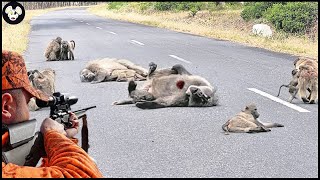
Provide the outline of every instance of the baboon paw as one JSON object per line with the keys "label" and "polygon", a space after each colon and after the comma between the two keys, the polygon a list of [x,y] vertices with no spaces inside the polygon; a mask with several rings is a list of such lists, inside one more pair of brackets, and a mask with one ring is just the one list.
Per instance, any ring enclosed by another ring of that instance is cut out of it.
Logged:
{"label": "baboon paw", "polygon": [[110,105],[118,105],[118,103],[119,102],[115,101]]}
{"label": "baboon paw", "polygon": [[302,101],[305,103],[309,103],[308,99],[306,98],[302,98]]}
{"label": "baboon paw", "polygon": [[315,104],[315,102],[316,101],[312,100],[308,103],[313,104]]}

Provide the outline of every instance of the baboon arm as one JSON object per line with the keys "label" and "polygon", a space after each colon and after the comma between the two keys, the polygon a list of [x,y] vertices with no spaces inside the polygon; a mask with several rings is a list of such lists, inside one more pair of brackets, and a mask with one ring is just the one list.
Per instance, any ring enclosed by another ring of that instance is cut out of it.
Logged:
{"label": "baboon arm", "polygon": [[113,102],[112,106],[113,105],[123,105],[130,104],[134,104],[134,101],[132,100],[124,100],[120,101],[117,101]]}
{"label": "baboon arm", "polygon": [[146,101],[144,102],[137,102],[136,105],[138,108],[145,109],[153,109],[162,108],[166,107],[166,106],[159,103],[155,101]]}
{"label": "baboon arm", "polygon": [[263,127],[264,126],[268,128],[279,127],[284,127],[284,125],[276,123],[263,123]]}

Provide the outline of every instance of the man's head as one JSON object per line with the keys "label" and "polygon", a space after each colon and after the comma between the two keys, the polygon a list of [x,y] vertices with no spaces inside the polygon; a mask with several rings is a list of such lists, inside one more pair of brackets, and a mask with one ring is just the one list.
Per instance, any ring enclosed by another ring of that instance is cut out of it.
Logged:
{"label": "man's head", "polygon": [[30,83],[28,77],[27,71],[24,60],[23,60],[22,56],[17,53],[9,51],[2,51],[2,123],[6,124],[10,124],[25,121],[29,119],[29,114],[28,105],[27,105],[31,97],[35,97],[43,101],[48,101],[48,96],[40,91],[33,88]]}

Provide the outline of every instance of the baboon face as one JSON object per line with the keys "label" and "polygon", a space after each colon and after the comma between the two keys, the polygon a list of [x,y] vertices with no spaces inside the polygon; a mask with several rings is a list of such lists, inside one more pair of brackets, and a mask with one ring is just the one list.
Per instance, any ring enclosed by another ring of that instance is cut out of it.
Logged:
{"label": "baboon face", "polygon": [[95,74],[89,70],[88,69],[84,69],[80,72],[80,76],[81,82],[90,82],[94,80],[95,76]]}
{"label": "baboon face", "polygon": [[202,86],[190,85],[187,90],[186,93],[189,99],[189,106],[205,106],[213,103],[213,99],[212,99],[214,95],[214,89],[208,86]]}
{"label": "baboon face", "polygon": [[255,104],[249,104],[251,105],[246,106],[245,110],[250,112],[252,114],[255,119],[259,117],[261,115],[257,112],[257,108]]}
{"label": "baboon face", "polygon": [[61,37],[57,37],[56,39],[56,43],[57,41],[60,45],[62,41],[62,38]]}
{"label": "baboon face", "polygon": [[67,50],[68,48],[68,42],[66,41],[62,41],[61,45],[62,49]]}

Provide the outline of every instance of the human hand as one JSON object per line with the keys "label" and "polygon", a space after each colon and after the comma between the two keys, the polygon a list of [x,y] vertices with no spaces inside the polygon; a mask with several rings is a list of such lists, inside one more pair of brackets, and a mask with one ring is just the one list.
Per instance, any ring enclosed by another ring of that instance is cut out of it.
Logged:
{"label": "human hand", "polygon": [[48,131],[51,130],[55,130],[62,134],[66,135],[67,134],[65,130],[64,131],[64,126],[61,124],[57,122],[50,118],[46,118],[42,123],[40,129],[41,133],[44,134]]}
{"label": "human hand", "polygon": [[66,134],[67,137],[72,138],[78,133],[79,125],[79,121],[77,117],[74,113],[71,112],[70,114],[69,121],[73,123],[72,124],[71,128],[69,128],[65,130]]}

